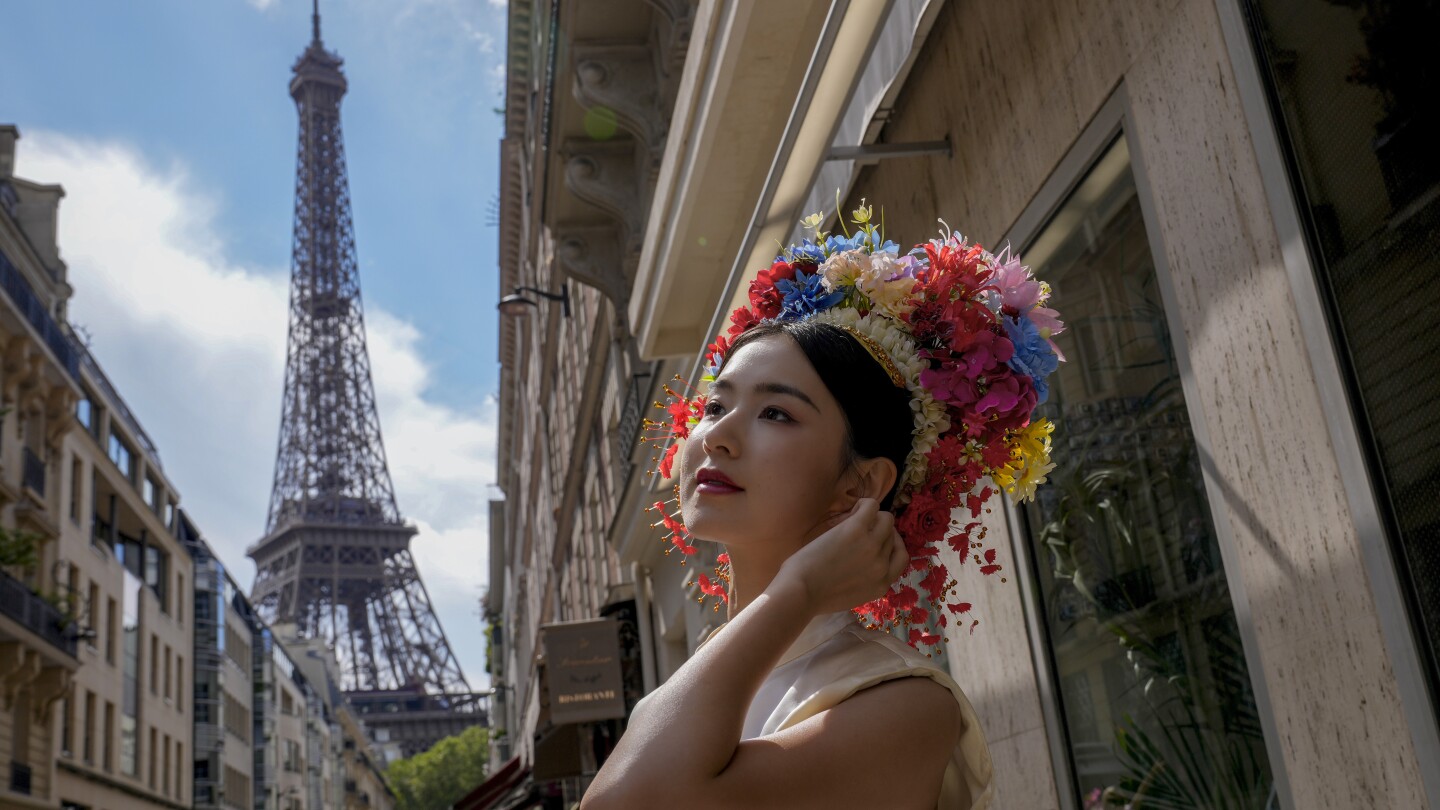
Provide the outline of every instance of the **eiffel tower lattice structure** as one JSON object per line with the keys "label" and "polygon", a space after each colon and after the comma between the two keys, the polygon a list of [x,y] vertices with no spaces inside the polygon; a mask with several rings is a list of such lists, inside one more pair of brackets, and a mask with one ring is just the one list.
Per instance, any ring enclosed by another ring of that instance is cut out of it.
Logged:
{"label": "eiffel tower lattice structure", "polygon": [[290,91],[299,111],[299,126],[287,360],[276,464],[265,535],[246,551],[258,567],[250,601],[281,638],[323,641],[338,660],[340,687],[371,728],[385,728],[407,757],[484,719],[480,695],[471,692],[439,622],[408,547],[416,529],[402,518],[395,499],[381,436],[366,343],[339,106],[347,87],[340,58],[322,46],[317,0],[311,42],[293,67]]}

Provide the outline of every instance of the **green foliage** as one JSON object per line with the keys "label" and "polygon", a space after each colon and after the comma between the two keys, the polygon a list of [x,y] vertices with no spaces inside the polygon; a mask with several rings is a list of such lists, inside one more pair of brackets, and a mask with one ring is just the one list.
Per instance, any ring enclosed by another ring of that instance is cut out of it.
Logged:
{"label": "green foliage", "polygon": [[39,537],[32,533],[8,529],[0,528],[0,567],[16,569],[27,572],[33,570],[38,564]]}
{"label": "green foliage", "polygon": [[425,752],[390,764],[385,773],[386,779],[397,797],[397,810],[445,810],[484,781],[487,772],[489,739],[488,728],[476,725],[459,734],[443,739]]}

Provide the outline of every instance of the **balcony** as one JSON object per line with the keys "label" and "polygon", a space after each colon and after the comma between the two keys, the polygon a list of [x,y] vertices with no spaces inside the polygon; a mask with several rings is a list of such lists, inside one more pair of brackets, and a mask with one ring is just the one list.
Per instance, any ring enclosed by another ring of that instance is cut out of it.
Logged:
{"label": "balcony", "polygon": [[12,303],[34,330],[72,379],[79,381],[78,359],[73,345],[19,270],[4,253],[0,251],[0,285]]}
{"label": "balcony", "polygon": [[18,580],[7,573],[0,571],[0,614],[8,617],[73,658],[77,655],[77,642],[62,625],[63,617],[59,610]]}

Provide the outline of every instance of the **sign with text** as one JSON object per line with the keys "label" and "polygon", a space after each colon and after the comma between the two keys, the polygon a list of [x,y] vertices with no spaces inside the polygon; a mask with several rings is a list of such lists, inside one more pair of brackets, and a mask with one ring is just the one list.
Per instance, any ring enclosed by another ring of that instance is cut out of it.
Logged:
{"label": "sign with text", "polygon": [[540,630],[545,651],[551,722],[557,725],[625,717],[622,676],[619,655],[618,625],[612,618],[545,625]]}

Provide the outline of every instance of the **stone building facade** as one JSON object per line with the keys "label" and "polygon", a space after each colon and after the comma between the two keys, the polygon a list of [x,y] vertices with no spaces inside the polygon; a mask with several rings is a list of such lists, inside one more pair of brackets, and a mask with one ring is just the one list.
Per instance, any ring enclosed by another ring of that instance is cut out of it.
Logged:
{"label": "stone building facade", "polygon": [[61,483],[68,470],[61,442],[80,392],[76,356],[60,329],[71,290],[54,242],[56,216],[63,189],[14,177],[18,129],[0,126],[0,322],[3,360],[0,364],[0,541],[5,547],[5,562],[0,567],[0,669],[5,673],[0,708],[0,761],[9,767],[0,777],[0,802],[55,808],[59,791],[52,751],[58,744],[55,718],[67,714],[62,704],[79,666],[76,579],[58,563],[62,558],[60,534],[67,517]]}
{"label": "stone building facade", "polygon": [[[1433,558],[1440,451],[1425,414],[1435,376],[1416,372],[1434,350],[1433,238],[1440,175],[1427,144],[1440,129],[1414,78],[1425,74],[1392,35],[1430,24],[1422,4],[1204,0],[986,3],[955,0],[763,3],[721,0],[696,7],[674,101],[653,105],[666,121],[664,147],[634,221],[611,226],[615,234],[641,234],[616,315],[649,377],[644,402],[675,372],[694,378],[703,348],[744,294],[744,280],[798,234],[794,223],[811,211],[853,208],[862,197],[884,208],[888,234],[909,244],[929,238],[941,216],[980,244],[1013,248],[1048,281],[1070,326],[1049,415],[1059,424],[1053,484],[1033,506],[995,510],[986,520],[1012,574],[1006,584],[962,575],[982,624],[949,644],[946,663],[975,703],[997,763],[997,807],[1091,808],[1147,795],[1156,801],[1318,808],[1435,806],[1440,800]],[[628,423],[572,414],[625,412],[625,389],[603,382],[614,362],[584,364],[584,343],[557,306],[541,301],[540,317],[502,325],[502,512],[491,538],[504,577],[490,586],[502,629],[495,659],[514,749],[539,768],[533,735],[543,708],[535,628],[548,621],[598,614],[560,585],[597,535],[634,606],[645,690],[672,674],[719,618],[694,602],[693,569],[666,558],[642,506],[666,496],[667,483],[646,478],[641,451],[613,482],[608,523],[574,519],[580,496],[557,481],[598,479],[601,468],[579,437],[606,430],[623,446]],[[586,13],[562,2],[553,22],[539,5],[513,4],[501,293],[523,283],[553,289],[568,273],[557,217],[609,163],[579,161],[567,125],[613,119],[624,132],[634,112],[600,112],[585,83],[615,72],[590,68],[581,56]]]}

